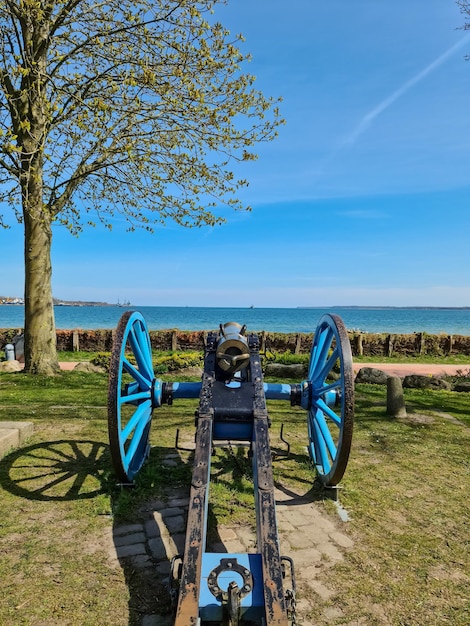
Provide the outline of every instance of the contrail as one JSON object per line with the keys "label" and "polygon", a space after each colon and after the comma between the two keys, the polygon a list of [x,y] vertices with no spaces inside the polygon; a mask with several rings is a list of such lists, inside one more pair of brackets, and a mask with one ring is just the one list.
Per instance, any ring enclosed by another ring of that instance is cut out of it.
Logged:
{"label": "contrail", "polygon": [[353,145],[357,140],[366,130],[376,118],[415,85],[422,80],[442,64],[469,40],[470,36],[468,34],[442,54],[421,71],[405,83],[368,113],[364,116],[356,127],[343,142],[343,147]]}

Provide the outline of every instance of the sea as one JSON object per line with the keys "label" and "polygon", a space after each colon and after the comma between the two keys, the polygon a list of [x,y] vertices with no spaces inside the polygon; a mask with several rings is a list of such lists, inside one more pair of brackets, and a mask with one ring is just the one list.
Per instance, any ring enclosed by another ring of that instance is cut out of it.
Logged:
{"label": "sea", "polygon": [[[388,333],[399,334],[421,332],[432,334],[457,334],[470,336],[470,308],[391,308],[369,307],[293,308],[228,308],[206,307],[104,306],[90,306],[60,305],[55,307],[55,320],[57,329],[79,329],[86,330],[112,328],[116,327],[121,316],[127,310],[137,310],[142,313],[150,330],[172,329],[187,330],[216,330],[221,323],[234,321],[247,326],[248,331],[259,332],[263,330],[269,332],[292,333],[298,332],[307,333],[313,332],[323,314],[332,313],[340,315],[348,330],[372,333]],[[24,325],[24,307],[20,305],[0,305],[0,328],[22,329]]]}

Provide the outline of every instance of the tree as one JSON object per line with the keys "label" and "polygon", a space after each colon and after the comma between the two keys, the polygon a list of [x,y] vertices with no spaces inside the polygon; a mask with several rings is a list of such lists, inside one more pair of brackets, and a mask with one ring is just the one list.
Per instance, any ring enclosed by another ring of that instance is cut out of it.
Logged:
{"label": "tree", "polygon": [[[456,5],[460,7],[460,11],[465,17],[465,22],[461,29],[464,30],[470,30],[470,0],[456,0]],[[466,60],[470,60],[470,55],[466,55]]]}
{"label": "tree", "polygon": [[[236,179],[232,171],[234,162],[257,158],[251,148],[258,142],[272,139],[280,120],[276,103],[253,88],[254,77],[240,70],[247,58],[237,47],[242,36],[231,37],[229,32],[213,19],[213,8],[220,0],[41,0],[5,0],[0,3],[0,199],[2,206],[12,208],[15,216],[24,226],[25,266],[25,368],[27,372],[52,374],[58,369],[51,284],[51,250],[53,226],[60,223],[77,236],[85,226],[100,223],[111,229],[111,217],[117,213],[125,217],[131,230],[139,226],[151,230],[153,224],[171,219],[184,226],[216,225],[224,220],[214,210],[222,202],[236,209],[244,208],[235,192],[247,182]],[[8,227],[4,209],[0,217],[0,225]]]}

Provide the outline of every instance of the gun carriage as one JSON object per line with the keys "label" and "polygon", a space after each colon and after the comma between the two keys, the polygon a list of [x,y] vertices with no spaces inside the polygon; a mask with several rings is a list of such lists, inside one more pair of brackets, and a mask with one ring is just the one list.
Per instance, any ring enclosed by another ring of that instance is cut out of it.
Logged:
{"label": "gun carriage", "polygon": [[[197,399],[194,461],[190,492],[185,549],[179,564],[172,562],[173,573],[179,581],[175,607],[175,626],[207,626],[216,624],[262,626],[287,626],[295,621],[295,578],[292,559],[281,556],[277,528],[267,400],[285,401],[306,411],[308,440],[306,444],[319,480],[327,487],[335,487],[345,472],[352,439],[354,394],[352,359],[348,335],[341,319],[335,315],[324,315],[320,320],[313,339],[307,378],[296,384],[266,383],[263,378],[259,341],[256,334],[247,334],[245,327],[233,322],[221,325],[218,332],[208,334],[201,382],[163,382],[154,376],[150,339],[145,320],[139,312],[126,312],[121,318],[116,332],[110,367],[108,417],[111,456],[116,474],[123,484],[132,483],[150,451],[150,432],[154,411],[165,404],[171,404],[179,399]],[[211,456],[214,444],[223,441],[249,445],[251,452],[257,528],[257,553],[225,554],[207,552],[206,545]],[[285,579],[290,580],[290,589],[285,589]]]}

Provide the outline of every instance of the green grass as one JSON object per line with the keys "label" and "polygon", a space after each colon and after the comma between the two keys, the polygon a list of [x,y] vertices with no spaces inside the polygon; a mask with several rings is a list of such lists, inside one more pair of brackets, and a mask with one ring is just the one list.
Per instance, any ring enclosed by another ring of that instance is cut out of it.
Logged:
{"label": "green grass", "polygon": [[[163,469],[163,461],[174,449],[175,428],[179,428],[181,445],[193,440],[195,401],[179,401],[154,413],[151,454],[132,491],[116,488],[107,445],[106,375],[65,371],[55,378],[30,377],[24,374],[0,374],[0,420],[27,420],[35,422],[35,436],[0,462],[2,513],[0,517],[0,574],[3,590],[0,606],[0,624],[31,625],[67,624],[72,626],[104,624],[127,625],[133,623],[135,595],[130,593],[129,573],[110,563],[106,546],[114,523],[135,520],[142,503],[190,483],[192,453],[179,451],[180,463]],[[327,622],[331,624],[451,625],[466,626],[470,622],[468,591],[470,576],[468,541],[468,502],[470,433],[469,394],[440,391],[405,390],[408,419],[396,421],[385,415],[385,387],[359,384],[356,390],[356,419],[352,452],[340,497],[352,520],[341,528],[354,539],[354,548],[345,552],[343,562],[323,569],[324,584],[337,591],[330,600],[308,596],[310,622],[325,625],[324,611],[330,607],[342,608],[343,614]],[[245,450],[218,449],[212,461],[210,533],[220,524],[254,525],[251,467]],[[283,449],[279,436],[281,422],[291,446],[290,459],[278,455],[273,462],[275,481],[303,494],[312,488],[313,472],[305,454],[306,428],[304,411],[273,400],[270,404],[272,449]]]}
{"label": "green grass", "polygon": [[[469,623],[468,584],[469,580],[468,521],[467,493],[469,481],[470,420],[468,415],[469,399],[467,394],[453,394],[449,392],[420,392],[412,390],[405,391],[408,419],[401,421],[387,419],[384,414],[383,390],[360,385],[357,392],[355,439],[351,458],[344,484],[343,503],[354,518],[351,528],[356,544],[355,549],[347,554],[345,563],[335,568],[334,579],[340,593],[333,599],[351,619],[367,619],[366,623],[464,625]],[[447,419],[450,414],[462,422],[458,424]]]}
{"label": "green grass", "polygon": [[467,365],[470,369],[470,355],[458,354],[454,354],[447,356],[441,356],[437,357],[432,355],[424,355],[412,355],[408,356],[402,355],[393,355],[389,357],[383,355],[363,356],[354,356],[353,361],[359,363],[415,363],[432,364],[434,363],[456,365]]}

